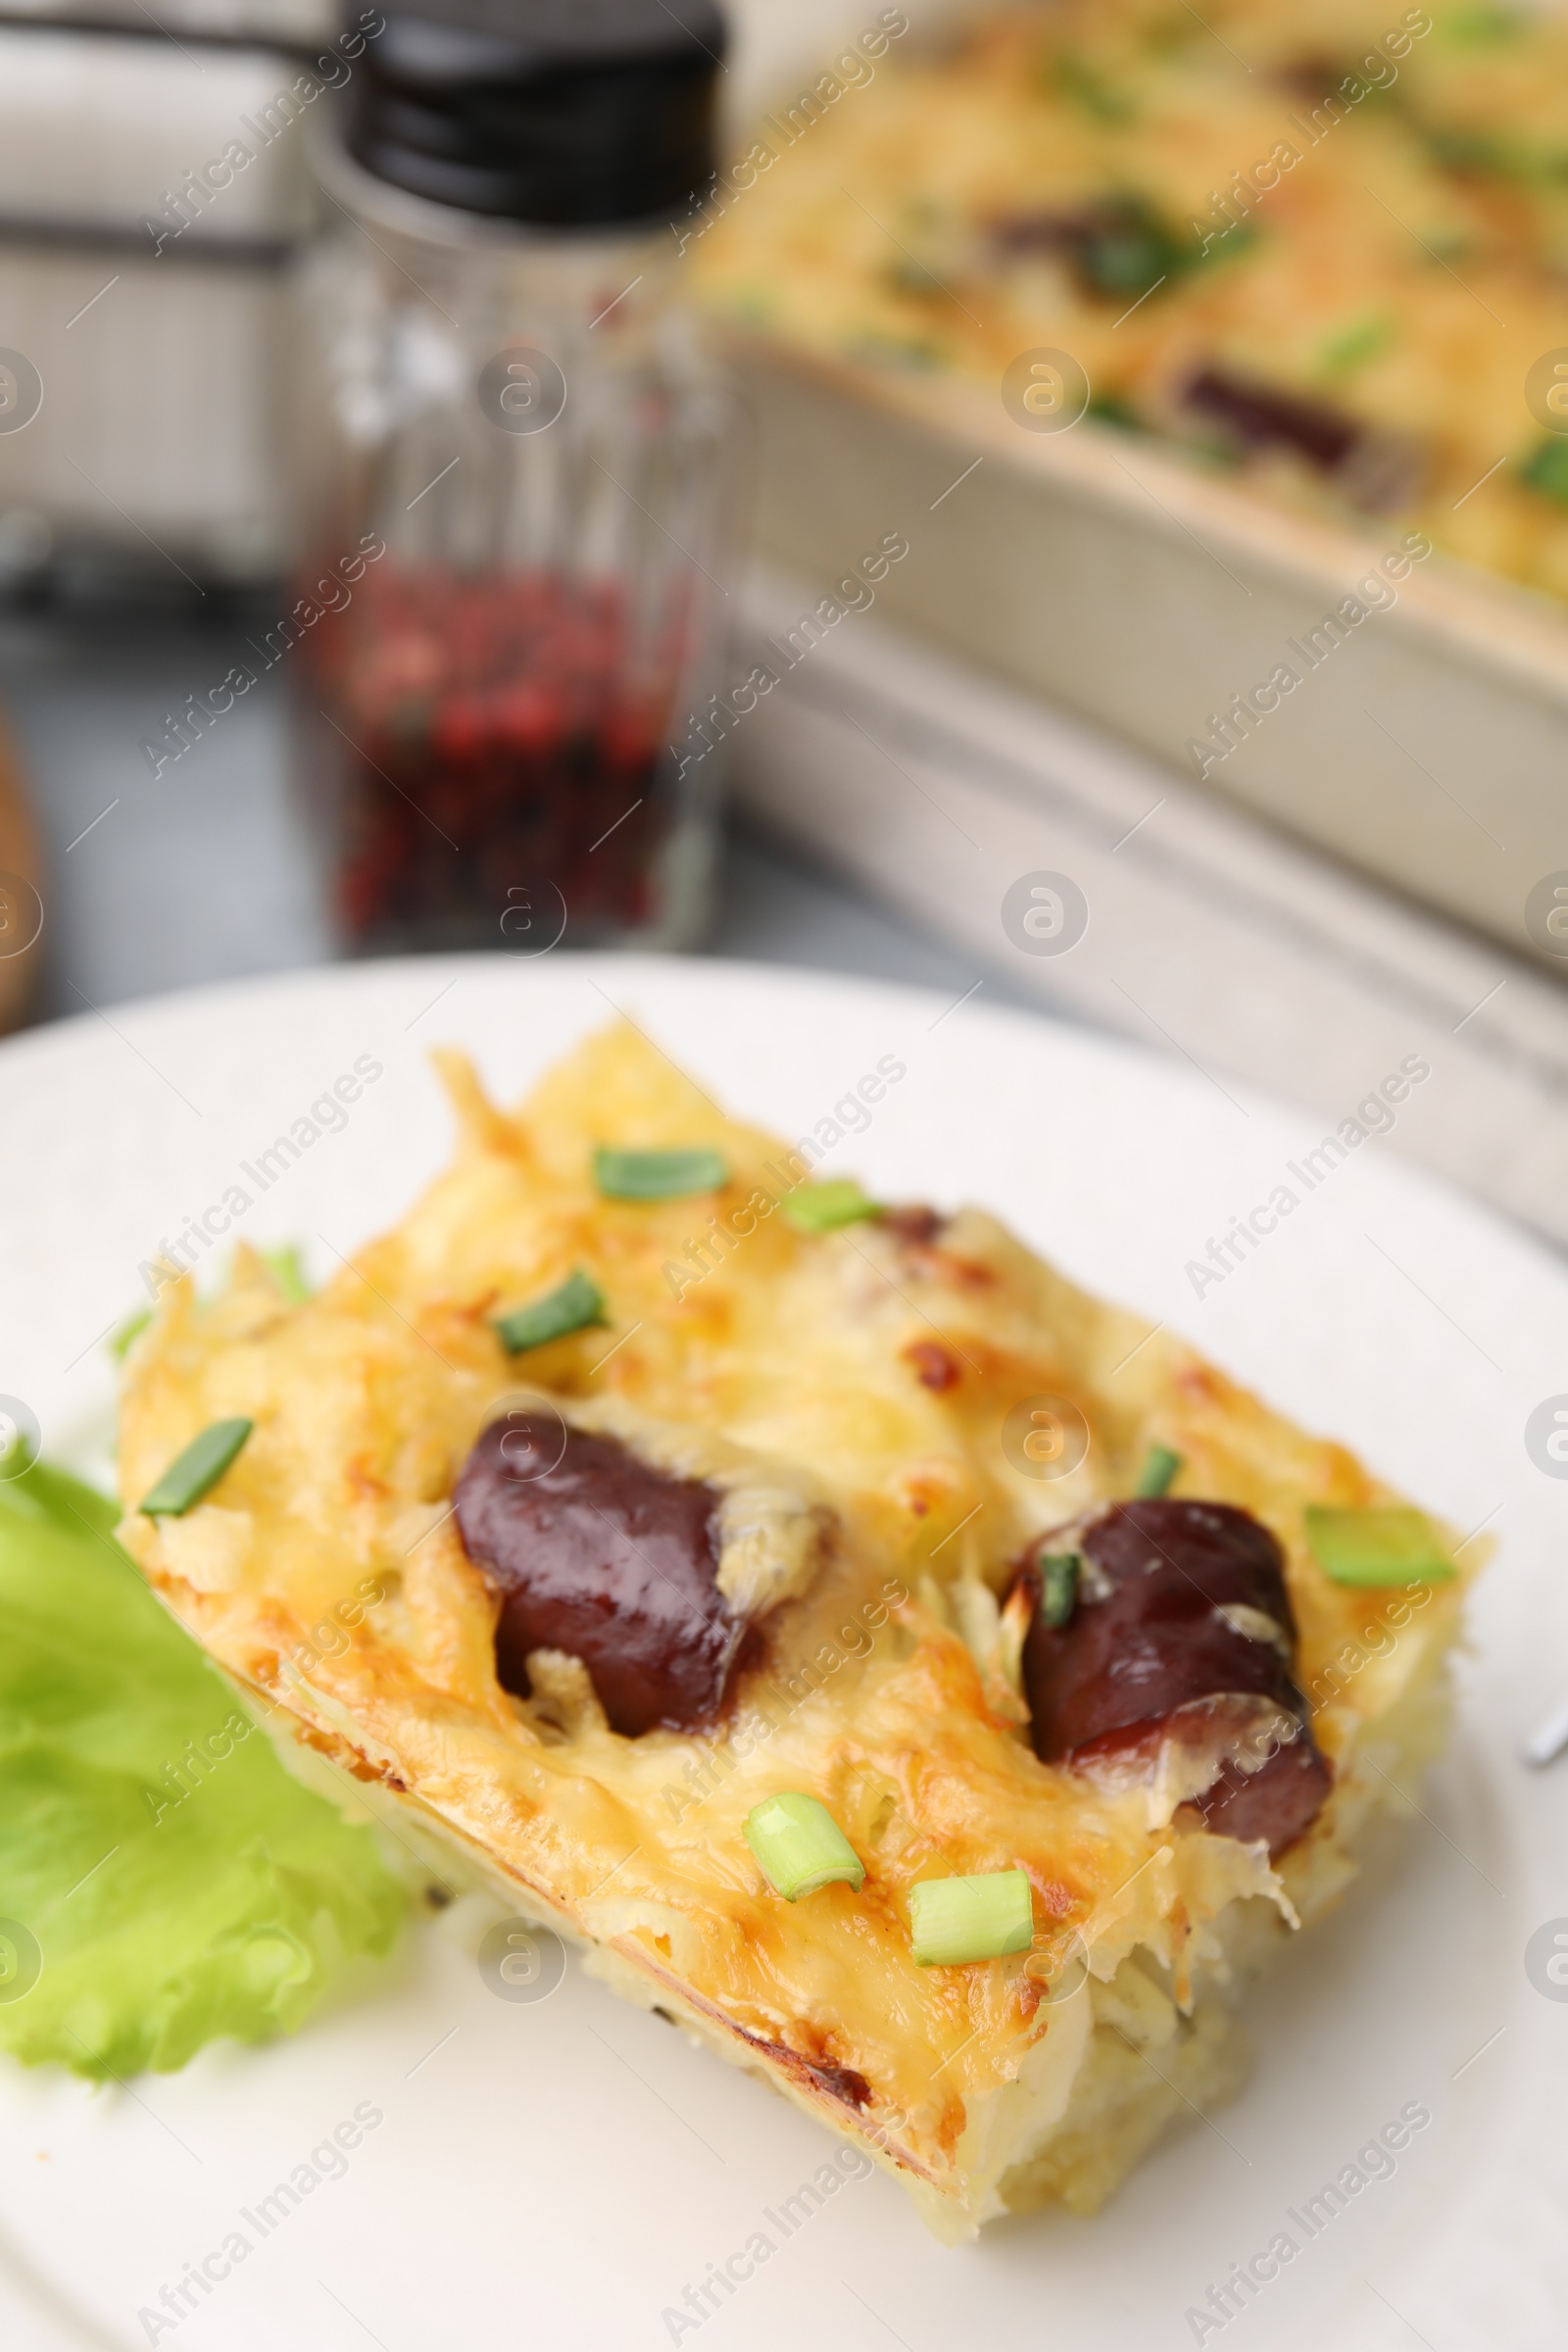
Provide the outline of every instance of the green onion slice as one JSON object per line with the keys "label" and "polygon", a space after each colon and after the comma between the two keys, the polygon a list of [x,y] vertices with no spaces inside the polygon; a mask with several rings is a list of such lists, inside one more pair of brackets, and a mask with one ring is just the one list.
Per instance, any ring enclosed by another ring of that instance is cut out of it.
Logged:
{"label": "green onion slice", "polygon": [[1395,1506],[1362,1508],[1308,1506],[1305,1513],[1306,1539],[1313,1556],[1333,1582],[1349,1587],[1388,1587],[1449,1580],[1457,1571],[1427,1516],[1412,1507]]}
{"label": "green onion slice", "polygon": [[300,1244],[289,1244],[274,1250],[263,1249],[258,1252],[283,1298],[291,1304],[302,1304],[312,1297],[312,1288],[305,1272]]}
{"label": "green onion slice", "polygon": [[858,1890],[864,1880],[864,1868],[834,1818],[818,1800],[800,1791],[788,1791],[763,1799],[746,1818],[743,1836],[773,1889],[791,1903],[830,1883],[842,1882]]}
{"label": "green onion slice", "polygon": [[854,1180],[832,1180],[806,1187],[787,1197],[782,1207],[786,1221],[802,1234],[818,1234],[858,1221],[879,1218],[884,1212],[881,1205],[867,1198]]}
{"label": "green onion slice", "polygon": [[1041,1586],[1040,1613],[1047,1626],[1055,1629],[1064,1626],[1072,1616],[1076,1601],[1082,1557],[1074,1551],[1056,1553],[1042,1551],[1038,1558]]}
{"label": "green onion slice", "polygon": [[514,1356],[592,1325],[603,1325],[607,1320],[607,1302],[597,1283],[584,1271],[576,1268],[558,1288],[541,1298],[495,1320],[494,1327],[503,1347]]}
{"label": "green onion slice", "polygon": [[910,1912],[913,1957],[919,1965],[955,1965],[998,1957],[1028,1948],[1033,1938],[1032,1891],[1026,1872],[1015,1870],[920,1882],[910,1891]]}
{"label": "green onion slice", "polygon": [[597,1189],[606,1198],[638,1201],[654,1201],[713,1192],[725,1186],[730,1172],[725,1154],[709,1146],[663,1150],[623,1150],[600,1147],[594,1153],[594,1173]]}
{"label": "green onion slice", "polygon": [[1162,1444],[1152,1446],[1146,1458],[1134,1491],[1137,1498],[1159,1498],[1164,1496],[1183,1466],[1183,1456]]}
{"label": "green onion slice", "polygon": [[152,1323],[153,1313],[152,1307],[143,1307],[131,1311],[112,1333],[106,1344],[109,1350],[117,1362],[123,1360],[134,1341]]}
{"label": "green onion slice", "polygon": [[252,1419],[238,1417],[220,1420],[207,1427],[168,1467],[139,1506],[143,1514],[156,1517],[164,1515],[182,1516],[201,1500],[220,1479],[241,1450],[254,1429]]}

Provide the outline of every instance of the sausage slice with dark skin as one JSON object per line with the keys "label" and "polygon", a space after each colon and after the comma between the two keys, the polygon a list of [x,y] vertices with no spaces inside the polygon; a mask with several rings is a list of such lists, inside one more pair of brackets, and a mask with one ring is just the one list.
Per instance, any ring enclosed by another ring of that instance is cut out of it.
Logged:
{"label": "sausage slice with dark skin", "polygon": [[704,1483],[673,1477],[642,1460],[615,1439],[566,1429],[552,1414],[514,1412],[486,1427],[456,1483],[456,1517],[465,1549],[502,1600],[496,1636],[497,1673],[503,1689],[528,1694],[527,1656],[546,1647],[582,1659],[612,1730],[634,1738],[656,1727],[700,1730],[718,1717],[746,1628],[717,1590],[720,1493]]}
{"label": "sausage slice with dark skin", "polygon": [[1036,1607],[1025,1640],[1022,1664],[1035,1751],[1047,1763],[1088,1764],[1141,1749],[1153,1753],[1163,1736],[1217,1742],[1215,1778],[1194,1799],[1209,1831],[1244,1840],[1266,1839],[1274,1855],[1295,1841],[1313,1821],[1331,1787],[1332,1771],[1311,1738],[1307,1705],[1293,1677],[1297,1636],[1279,1545],[1266,1528],[1245,1511],[1220,1503],[1159,1497],[1119,1503],[1047,1540],[1041,1551],[1077,1554],[1082,1562],[1070,1614],[1056,1627]]}

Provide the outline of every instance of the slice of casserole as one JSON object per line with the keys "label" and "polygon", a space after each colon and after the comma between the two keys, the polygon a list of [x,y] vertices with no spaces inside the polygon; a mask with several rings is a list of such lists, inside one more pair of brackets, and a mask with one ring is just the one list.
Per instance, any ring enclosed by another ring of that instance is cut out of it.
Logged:
{"label": "slice of casserole", "polygon": [[588,1041],[512,1116],[493,1107],[460,1056],[442,1063],[462,1130],[457,1159],[405,1220],[301,1304],[247,1251],[214,1300],[179,1284],[129,1357],[122,1422],[122,1539],[169,1604],[244,1690],[284,1710],[298,1735],[454,1846],[517,1909],[590,1947],[587,1965],[877,2152],[946,2238],[1051,2197],[1091,2212],[1171,2119],[1228,2095],[1242,2076],[1234,1998],[1249,1970],[1345,1888],[1373,1816],[1400,1810],[1442,1740],[1460,1591],[1451,1539],[1391,1495],[1342,1447],[1298,1433],[1171,1337],[1079,1292],[979,1209],[878,1208],[849,1184],[810,1181],[815,1152],[734,1124],[629,1026]]}

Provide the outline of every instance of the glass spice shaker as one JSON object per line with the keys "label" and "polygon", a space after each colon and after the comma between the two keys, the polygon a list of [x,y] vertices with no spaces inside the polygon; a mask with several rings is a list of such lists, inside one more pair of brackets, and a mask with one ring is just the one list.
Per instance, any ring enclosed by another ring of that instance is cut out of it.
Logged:
{"label": "glass spice shaker", "polygon": [[711,171],[714,86],[725,31],[713,0],[390,0],[350,91],[347,136],[317,155],[330,224],[309,267],[302,474],[308,505],[295,675],[305,776],[343,945],[353,953],[494,946],[531,955],[556,944],[683,946],[702,928],[713,850],[715,759],[696,763],[668,748],[717,680],[731,487],[728,395],[679,297],[676,220]]}

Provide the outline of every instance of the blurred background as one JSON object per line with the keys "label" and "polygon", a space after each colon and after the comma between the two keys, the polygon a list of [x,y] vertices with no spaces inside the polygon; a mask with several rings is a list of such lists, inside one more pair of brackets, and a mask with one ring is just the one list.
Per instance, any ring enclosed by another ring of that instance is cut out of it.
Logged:
{"label": "blurred background", "polygon": [[0,1022],[106,1018],[126,999],[357,954],[619,946],[865,970],[1120,1030],[1224,1092],[1253,1084],[1312,1110],[1341,1148],[1402,1151],[1560,1243],[1568,1220],[1568,38],[1553,16],[1378,0],[1118,0],[1028,7],[717,0],[185,0],[11,4],[0,41]]}

